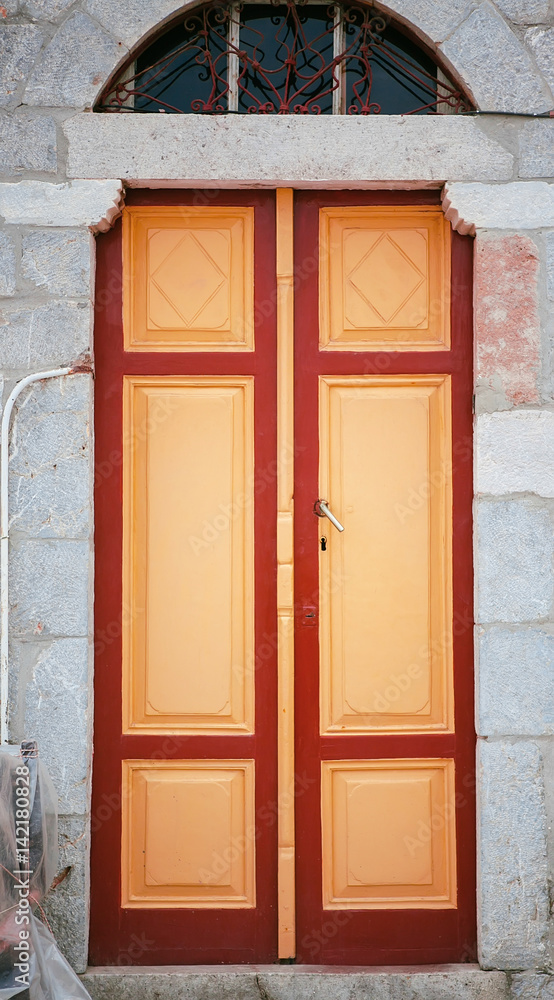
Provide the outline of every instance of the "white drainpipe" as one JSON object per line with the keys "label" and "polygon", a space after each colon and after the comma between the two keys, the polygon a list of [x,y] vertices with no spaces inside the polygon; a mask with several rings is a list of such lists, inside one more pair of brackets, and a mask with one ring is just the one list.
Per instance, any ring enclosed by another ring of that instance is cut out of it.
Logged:
{"label": "white drainpipe", "polygon": [[15,402],[21,392],[29,385],[36,381],[79,373],[92,373],[91,365],[79,365],[46,371],[28,375],[15,385],[6,402],[2,417],[0,437],[0,621],[0,745],[6,745],[8,741],[8,701],[9,667],[8,655],[9,645],[9,592],[8,569],[9,538],[8,479],[9,457],[9,433],[11,416]]}

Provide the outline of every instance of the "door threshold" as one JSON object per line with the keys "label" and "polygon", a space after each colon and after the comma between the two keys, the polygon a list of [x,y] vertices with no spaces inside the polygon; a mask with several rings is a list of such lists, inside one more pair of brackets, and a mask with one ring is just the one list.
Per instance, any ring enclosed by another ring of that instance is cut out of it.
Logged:
{"label": "door threshold", "polygon": [[94,1000],[175,1000],[354,1000],[429,1000],[492,1000],[509,1000],[509,980],[504,972],[481,970],[478,965],[462,964],[448,965],[385,967],[293,966],[287,965],[135,966],[89,967],[81,979]]}

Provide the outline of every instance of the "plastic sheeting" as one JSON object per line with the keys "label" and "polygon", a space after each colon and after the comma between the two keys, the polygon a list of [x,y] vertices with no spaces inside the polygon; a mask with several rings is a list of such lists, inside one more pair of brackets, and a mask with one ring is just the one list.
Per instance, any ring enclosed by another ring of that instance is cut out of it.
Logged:
{"label": "plastic sheeting", "polygon": [[90,1000],[89,995],[59,951],[51,934],[33,913],[52,884],[57,868],[57,796],[44,765],[39,760],[35,743],[23,743],[18,755],[0,747],[0,1000],[18,997],[22,1000]]}

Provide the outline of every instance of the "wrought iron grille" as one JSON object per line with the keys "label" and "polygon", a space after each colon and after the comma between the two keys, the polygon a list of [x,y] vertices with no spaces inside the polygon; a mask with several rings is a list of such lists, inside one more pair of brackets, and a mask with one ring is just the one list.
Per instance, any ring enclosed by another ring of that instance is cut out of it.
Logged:
{"label": "wrought iron grille", "polygon": [[120,112],[303,114],[450,114],[470,109],[467,101],[423,50],[393,26],[387,17],[365,4],[346,2],[329,6],[308,0],[272,0],[268,3],[212,3],[195,9],[184,21],[163,34],[134,61],[116,84],[106,89],[95,111]]}

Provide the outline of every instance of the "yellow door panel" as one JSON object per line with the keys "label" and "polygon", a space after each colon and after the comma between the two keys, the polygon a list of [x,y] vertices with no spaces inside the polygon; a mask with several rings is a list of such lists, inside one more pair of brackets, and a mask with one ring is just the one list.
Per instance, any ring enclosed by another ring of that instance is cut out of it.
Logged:
{"label": "yellow door panel", "polygon": [[449,302],[444,290],[449,287],[450,247],[450,228],[439,208],[428,206],[381,209],[376,207],[336,208],[320,208],[320,348],[324,350],[446,350],[450,347]]}
{"label": "yellow door panel", "polygon": [[326,909],[411,908],[447,908],[456,906],[455,794],[454,785],[454,761],[445,759],[400,759],[396,760],[346,761],[322,762],[323,900]]}
{"label": "yellow door panel", "polygon": [[147,761],[131,760],[123,762],[122,905],[126,907],[157,908],[250,908],[255,906],[255,849],[254,760],[227,760]]}
{"label": "yellow door panel", "polygon": [[345,526],[343,534],[329,527],[327,549],[320,556],[321,732],[408,731],[451,730],[453,723],[452,667],[451,516],[450,376],[416,376],[321,376],[320,381],[320,494]]}
{"label": "yellow door panel", "polygon": [[124,388],[124,436],[123,685],[124,731],[191,733],[254,732],[254,670],[246,668],[254,662],[253,421],[253,377],[180,377],[126,376]]}
{"label": "yellow door panel", "polygon": [[253,312],[253,242],[254,208],[176,207],[141,207],[126,208],[123,219],[124,257],[124,341],[126,351],[254,351]]}

